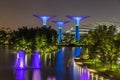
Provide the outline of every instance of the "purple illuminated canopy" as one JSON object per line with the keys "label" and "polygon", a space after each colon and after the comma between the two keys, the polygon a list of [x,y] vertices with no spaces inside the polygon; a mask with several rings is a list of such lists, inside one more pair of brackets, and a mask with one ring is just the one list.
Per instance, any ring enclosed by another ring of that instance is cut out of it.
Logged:
{"label": "purple illuminated canopy", "polygon": [[35,51],[33,55],[32,66],[32,68],[41,68],[42,65],[40,57],[40,53],[37,51]]}
{"label": "purple illuminated canopy", "polygon": [[79,25],[79,23],[83,20],[91,16],[67,16],[65,17],[69,18],[74,21],[74,22],[78,27]]}
{"label": "purple illuminated canopy", "polygon": [[63,27],[65,24],[69,22],[70,21],[51,21],[54,23],[59,27]]}
{"label": "purple illuminated canopy", "polygon": [[17,54],[16,60],[15,63],[15,67],[18,69],[24,69],[26,67],[25,64],[25,51],[21,50],[19,50]]}
{"label": "purple illuminated canopy", "polygon": [[48,20],[52,19],[53,18],[57,16],[50,16],[38,15],[32,15],[42,21],[43,25],[46,25]]}

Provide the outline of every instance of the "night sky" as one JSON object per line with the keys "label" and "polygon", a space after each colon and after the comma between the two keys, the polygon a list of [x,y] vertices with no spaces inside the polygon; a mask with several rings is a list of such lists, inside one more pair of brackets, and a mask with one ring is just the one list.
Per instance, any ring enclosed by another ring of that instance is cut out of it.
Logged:
{"label": "night sky", "polygon": [[[9,27],[13,29],[18,28],[16,27],[28,26],[30,27],[41,26],[41,22],[36,18],[32,16],[33,14],[48,15],[55,15],[59,17],[52,19],[53,20],[70,20],[67,18],[63,16],[70,15],[74,15],[78,16],[79,15],[86,16],[84,15],[91,16],[91,17],[87,19],[83,22],[82,21],[81,25],[86,24],[97,22],[111,21],[114,22],[120,22],[120,0],[0,0],[0,26]],[[68,30],[67,29],[74,26],[73,22],[72,21],[64,27],[64,30]],[[49,21],[48,25],[52,25],[53,27],[53,28],[57,29],[57,28],[54,24]]]}

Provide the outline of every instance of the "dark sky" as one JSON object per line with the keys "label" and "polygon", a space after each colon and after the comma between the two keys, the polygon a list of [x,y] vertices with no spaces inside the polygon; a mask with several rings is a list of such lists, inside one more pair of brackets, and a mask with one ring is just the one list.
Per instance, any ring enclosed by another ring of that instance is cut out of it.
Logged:
{"label": "dark sky", "polygon": [[[1,25],[7,27],[15,28],[25,26],[29,26],[34,27],[38,25],[39,26],[41,26],[41,22],[36,18],[32,16],[33,14],[48,15],[55,15],[59,17],[52,19],[55,20],[70,20],[67,18],[63,16],[70,15],[81,15],[86,16],[84,15],[91,16],[91,17],[87,19],[83,22],[82,21],[81,25],[84,24],[96,22],[103,21],[109,21],[120,22],[120,0],[0,0],[0,28],[1,26]],[[66,30],[74,25],[72,21],[64,27],[64,30]],[[54,28],[57,29],[54,24],[49,21],[48,25],[53,25]]]}

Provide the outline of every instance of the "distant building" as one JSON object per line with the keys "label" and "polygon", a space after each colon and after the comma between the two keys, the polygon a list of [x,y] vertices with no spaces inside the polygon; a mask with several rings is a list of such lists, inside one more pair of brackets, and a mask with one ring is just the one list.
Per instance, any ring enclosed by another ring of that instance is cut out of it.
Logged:
{"label": "distant building", "polygon": [[[94,26],[90,26],[84,25],[80,27],[79,30],[79,34],[82,35],[86,34],[90,31],[95,29],[95,27]],[[75,32],[75,28],[72,27],[72,28],[66,31],[66,33],[73,34],[74,36]]]}

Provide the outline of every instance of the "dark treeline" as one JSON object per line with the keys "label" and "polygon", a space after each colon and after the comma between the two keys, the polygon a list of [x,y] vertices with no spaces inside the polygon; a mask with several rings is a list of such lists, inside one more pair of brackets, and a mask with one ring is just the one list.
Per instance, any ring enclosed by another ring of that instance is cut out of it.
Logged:
{"label": "dark treeline", "polygon": [[25,52],[30,52],[35,50],[39,50],[39,52],[42,48],[44,50],[47,46],[49,49],[49,47],[54,45],[54,47],[57,41],[57,31],[53,29],[50,27],[46,28],[38,27],[33,28],[29,28],[26,26],[21,27],[23,28],[18,28],[18,29],[8,33],[3,30],[0,31],[0,44],[5,45],[6,45],[6,44],[11,46],[16,50],[17,50],[21,49],[27,51]]}
{"label": "dark treeline", "polygon": [[[19,42],[19,40],[23,39],[23,38],[28,41],[31,41],[36,40],[34,39],[38,36],[42,37],[42,36],[46,37],[47,41],[48,44],[52,44],[56,43],[57,39],[57,31],[53,29],[49,28],[51,27],[45,28],[41,28],[37,27],[35,28],[21,27],[23,28],[18,28],[18,30],[12,32],[11,35],[11,40],[10,38],[11,44],[18,42]],[[51,39],[55,38],[54,39],[54,40]]]}

